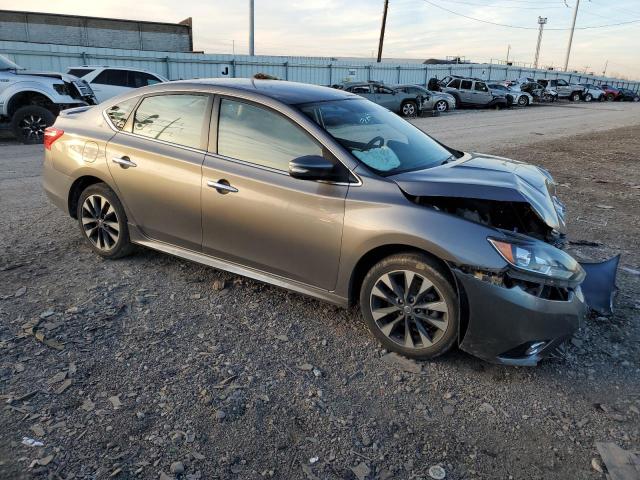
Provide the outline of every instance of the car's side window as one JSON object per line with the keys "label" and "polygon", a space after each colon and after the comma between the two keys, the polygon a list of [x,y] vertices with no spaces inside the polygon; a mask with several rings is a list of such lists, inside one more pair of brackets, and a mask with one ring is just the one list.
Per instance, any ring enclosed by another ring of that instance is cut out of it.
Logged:
{"label": "car's side window", "polygon": [[288,165],[290,161],[301,156],[314,155],[322,156],[322,148],[307,133],[280,114],[267,109],[242,102],[226,99],[221,99],[218,129],[218,154],[262,166],[284,171],[288,171]]}
{"label": "car's side window", "polygon": [[129,71],[129,86],[133,88],[137,88],[141,87],[155,84],[161,82],[158,78],[152,75],[145,72]]}
{"label": "car's side window", "polygon": [[128,86],[127,79],[127,70],[106,69],[99,73],[96,77],[91,83],[97,84],[117,86],[125,87]]}
{"label": "car's side window", "polygon": [[461,86],[460,88],[464,90],[471,90],[472,88],[472,81],[468,80],[464,80],[461,82]]}
{"label": "car's side window", "polygon": [[459,89],[460,87],[460,79],[453,79],[447,86],[451,88]]}
{"label": "car's side window", "polygon": [[114,127],[119,130],[123,129],[126,123],[128,118],[138,101],[139,97],[137,97],[121,102],[109,108],[105,111],[110,120]]}
{"label": "car's side window", "polygon": [[369,86],[353,86],[355,87],[351,87],[351,89],[349,91],[353,93],[360,94],[364,93],[365,94],[371,93],[370,88]]}
{"label": "car's side window", "polygon": [[375,92],[381,94],[392,94],[394,93],[393,90],[383,86],[376,86],[375,88]]}
{"label": "car's side window", "polygon": [[481,82],[476,82],[475,85],[475,90],[478,91],[487,92],[488,90],[488,89],[485,83]]}
{"label": "car's side window", "polygon": [[207,114],[208,96],[195,94],[168,94],[150,96],[143,99],[135,113],[133,124],[133,133],[146,137],[165,141],[179,145],[195,148],[201,148],[203,127]]}

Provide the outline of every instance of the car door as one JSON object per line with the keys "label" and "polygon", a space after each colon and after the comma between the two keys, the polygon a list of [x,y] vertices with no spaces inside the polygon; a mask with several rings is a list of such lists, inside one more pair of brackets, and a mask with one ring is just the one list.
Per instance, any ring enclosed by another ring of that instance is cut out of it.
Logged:
{"label": "car door", "polygon": [[212,99],[210,95],[194,92],[147,95],[143,98],[123,128],[107,144],[107,161],[119,195],[126,207],[129,218],[149,238],[194,250],[200,250],[202,242],[201,211],[201,191],[202,165],[207,142]]}
{"label": "car door", "polygon": [[128,74],[127,70],[115,69],[105,69],[95,76],[95,78],[89,82],[99,103],[100,103],[110,98],[130,90],[128,83]]}
{"label": "car door", "polygon": [[571,94],[571,90],[568,83],[563,79],[558,79],[556,83],[556,88],[559,95],[564,96],[568,96]]}
{"label": "car door", "polygon": [[493,100],[493,96],[485,83],[480,81],[474,81],[474,88],[473,92],[474,98],[474,102],[480,105],[485,105]]}
{"label": "car door", "polygon": [[400,110],[400,102],[399,97],[396,93],[396,91],[387,87],[380,85],[373,86],[375,94],[375,102],[384,107],[396,112]]}
{"label": "car door", "polygon": [[477,104],[475,97],[473,89],[473,82],[470,80],[461,80],[459,89],[461,101],[468,104]]}
{"label": "car door", "polygon": [[232,98],[220,98],[217,108],[218,127],[216,132],[216,121],[212,122],[212,137],[218,137],[211,144],[203,166],[202,197],[203,252],[222,259],[327,290],[332,290],[335,286],[339,262],[345,203],[348,185],[296,179],[288,175],[288,161],[298,157],[308,155],[328,155],[321,145],[305,131],[284,115],[267,107]]}
{"label": "car door", "polygon": [[429,111],[434,109],[434,101],[433,92],[426,90],[420,89],[416,87],[409,87],[408,93],[414,94],[421,97],[422,109]]}

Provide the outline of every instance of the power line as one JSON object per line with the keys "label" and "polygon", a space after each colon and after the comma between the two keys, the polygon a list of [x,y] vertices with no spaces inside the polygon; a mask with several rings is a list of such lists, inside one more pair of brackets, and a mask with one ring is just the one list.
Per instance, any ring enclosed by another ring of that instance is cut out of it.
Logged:
{"label": "power line", "polygon": [[[537,30],[537,27],[531,27],[521,26],[499,23],[473,17],[451,10],[428,0],[421,0],[428,4],[452,14],[471,20],[487,24],[508,28],[530,30]],[[610,27],[631,24],[640,23],[640,19],[634,20],[610,24],[589,26],[580,27],[576,27],[575,30],[583,30]],[[568,28],[549,28],[546,30],[562,31],[571,30]]]}
{"label": "power line", "polygon": [[513,5],[497,5],[493,2],[486,4],[473,3],[460,0],[447,0],[447,3],[455,3],[478,7],[490,7],[502,9],[503,8],[515,9],[524,10],[536,10],[559,9],[566,9],[567,7],[563,5],[561,6],[559,5],[549,6],[535,2],[538,6],[533,7],[529,6]]}

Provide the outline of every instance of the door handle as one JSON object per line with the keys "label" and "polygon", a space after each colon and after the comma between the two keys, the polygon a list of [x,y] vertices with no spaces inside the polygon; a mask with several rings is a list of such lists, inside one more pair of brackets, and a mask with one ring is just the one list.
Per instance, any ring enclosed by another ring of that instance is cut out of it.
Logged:
{"label": "door handle", "polygon": [[216,182],[211,180],[207,181],[207,186],[216,189],[217,192],[221,194],[234,193],[238,192],[238,189],[230,185],[228,181],[224,179],[221,179]]}
{"label": "door handle", "polygon": [[113,157],[112,160],[113,162],[118,164],[123,168],[135,167],[138,165],[137,164],[130,160],[128,156],[124,156],[122,157]]}

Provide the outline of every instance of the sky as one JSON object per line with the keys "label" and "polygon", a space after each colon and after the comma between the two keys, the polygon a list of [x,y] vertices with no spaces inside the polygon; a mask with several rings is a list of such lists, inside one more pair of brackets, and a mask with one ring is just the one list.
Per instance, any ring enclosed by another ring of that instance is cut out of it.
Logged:
{"label": "sky", "polygon": [[[563,66],[575,0],[390,0],[383,57],[421,59],[460,56],[473,61],[505,60],[509,44],[511,61],[532,63],[538,34],[537,16],[548,17],[543,36],[539,64],[543,66]],[[377,51],[384,0],[255,0],[255,54],[338,57],[372,57]],[[248,22],[249,0],[95,0],[90,2],[73,0],[23,0],[18,7],[16,0],[0,0],[0,9],[12,9],[166,22],[176,22],[193,16],[194,49],[212,53],[248,54]],[[640,80],[640,0],[581,0],[569,63],[570,69],[601,74],[607,64],[607,75]],[[636,21],[623,25],[583,29],[587,27]],[[481,22],[477,20],[528,28],[510,28]]]}

